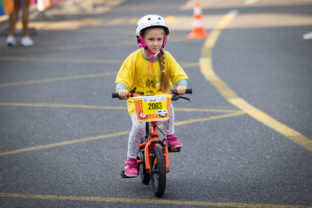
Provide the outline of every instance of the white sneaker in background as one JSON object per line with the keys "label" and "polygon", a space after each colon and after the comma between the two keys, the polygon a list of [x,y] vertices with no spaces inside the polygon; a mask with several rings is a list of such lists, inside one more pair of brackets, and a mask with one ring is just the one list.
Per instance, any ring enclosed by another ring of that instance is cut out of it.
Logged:
{"label": "white sneaker in background", "polygon": [[8,36],[6,40],[7,45],[12,47],[16,45],[15,37],[13,36]]}
{"label": "white sneaker in background", "polygon": [[34,45],[34,41],[28,36],[24,36],[26,37],[22,37],[21,41],[21,45],[25,47],[32,46]]}
{"label": "white sneaker in background", "polygon": [[303,39],[308,40],[312,40],[312,32],[308,32],[310,33],[307,33],[303,35]]}

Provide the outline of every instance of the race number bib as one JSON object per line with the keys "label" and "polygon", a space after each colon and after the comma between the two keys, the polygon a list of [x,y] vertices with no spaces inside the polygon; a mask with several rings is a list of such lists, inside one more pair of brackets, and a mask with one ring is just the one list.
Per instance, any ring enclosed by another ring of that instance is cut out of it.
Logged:
{"label": "race number bib", "polygon": [[139,122],[154,121],[168,120],[169,118],[170,108],[172,95],[158,95],[154,96],[143,96],[133,97],[137,117]]}
{"label": "race number bib", "polygon": [[144,97],[143,100],[142,104],[143,110],[143,115],[147,115],[162,114],[167,114],[167,108],[166,95],[162,96],[152,96]]}

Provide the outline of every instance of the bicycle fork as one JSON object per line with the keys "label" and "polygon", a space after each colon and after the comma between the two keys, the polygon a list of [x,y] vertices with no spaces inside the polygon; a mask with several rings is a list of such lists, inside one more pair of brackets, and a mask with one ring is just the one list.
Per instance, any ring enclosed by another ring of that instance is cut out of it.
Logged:
{"label": "bicycle fork", "polygon": [[166,171],[168,174],[170,166],[169,165],[169,154],[168,148],[159,137],[158,133],[157,122],[155,121],[150,123],[152,128],[150,133],[149,125],[150,124],[146,123],[146,142],[142,144],[140,144],[139,148],[142,149],[144,148],[145,156],[145,168],[148,172],[150,176],[152,173],[151,163],[152,149],[156,146],[161,146],[161,147],[163,150],[163,154],[165,159]]}

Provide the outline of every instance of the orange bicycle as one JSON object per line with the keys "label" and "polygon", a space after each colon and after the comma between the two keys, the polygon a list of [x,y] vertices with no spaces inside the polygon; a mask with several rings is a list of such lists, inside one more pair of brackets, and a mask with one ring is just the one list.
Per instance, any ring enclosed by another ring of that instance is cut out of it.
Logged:
{"label": "orange bicycle", "polygon": [[[174,152],[179,152],[181,148],[175,149],[169,149],[166,140],[166,136],[162,130],[158,127],[157,122],[169,119],[170,108],[171,100],[177,100],[181,98],[189,100],[190,99],[182,96],[177,96],[175,90],[171,90],[170,94],[153,96],[140,96],[131,91],[128,96],[133,98],[135,104],[137,117],[139,122],[146,122],[146,134],[145,138],[142,138],[142,142],[139,147],[139,152],[137,160],[139,173],[141,182],[147,186],[151,180],[153,192],[157,197],[161,197],[165,193],[166,185],[166,175],[169,171],[169,151]],[[111,98],[119,98],[118,93],[113,93]],[[192,94],[192,89],[187,89],[185,94]],[[121,172],[121,177],[126,177],[124,171]],[[160,131],[164,137],[162,140],[159,136]]]}

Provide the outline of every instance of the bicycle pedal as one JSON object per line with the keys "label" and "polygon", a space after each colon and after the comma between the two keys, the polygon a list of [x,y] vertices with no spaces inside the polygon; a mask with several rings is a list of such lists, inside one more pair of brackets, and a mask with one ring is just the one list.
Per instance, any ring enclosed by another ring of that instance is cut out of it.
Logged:
{"label": "bicycle pedal", "polygon": [[124,170],[122,170],[121,173],[121,178],[127,178],[127,177]]}
{"label": "bicycle pedal", "polygon": [[181,148],[177,148],[173,149],[169,148],[169,152],[180,152],[181,150]]}

